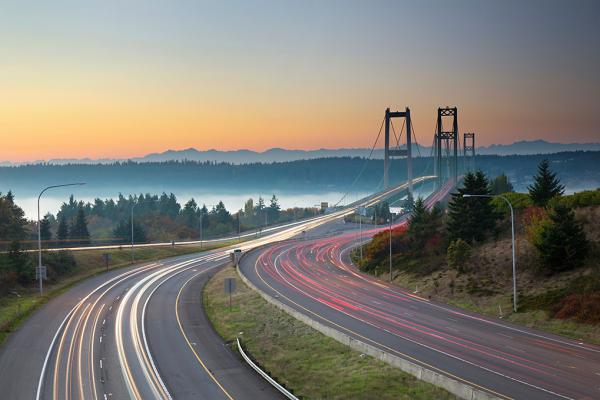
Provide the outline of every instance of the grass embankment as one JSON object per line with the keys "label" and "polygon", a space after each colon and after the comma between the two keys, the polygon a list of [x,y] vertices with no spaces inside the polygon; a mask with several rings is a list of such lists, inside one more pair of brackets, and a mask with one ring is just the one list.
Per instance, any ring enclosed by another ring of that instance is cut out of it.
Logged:
{"label": "grass embankment", "polygon": [[[309,327],[266,301],[241,281],[233,267],[227,267],[216,274],[208,283],[203,293],[205,307],[208,315],[218,333],[229,343],[234,343],[236,337],[241,337],[245,347],[255,360],[280,383],[293,390],[295,395],[302,398],[321,399],[445,399],[456,398],[447,392],[426,383],[369,356],[363,355]],[[223,279],[230,276],[237,280],[237,290],[233,297],[231,312],[229,308],[229,299],[223,290]]]}
{"label": "grass embankment", "polygon": [[[517,237],[517,282],[519,305],[519,312],[512,313],[512,261],[510,236],[505,233],[498,238],[474,247],[470,259],[462,273],[446,265],[444,256],[429,260],[417,258],[416,263],[432,266],[415,268],[405,265],[397,265],[394,282],[403,287],[418,291],[422,295],[484,314],[497,317],[502,314],[504,319],[530,327],[592,343],[600,344],[600,265],[600,227],[596,222],[600,216],[600,207],[584,207],[576,210],[578,218],[582,221],[588,238],[592,244],[592,251],[583,267],[570,271],[549,275],[541,273],[537,266],[536,252],[520,228]],[[381,277],[388,277],[384,272]],[[383,272],[387,267],[378,270]]]}
{"label": "grass embankment", "polygon": [[[62,293],[77,283],[83,280],[106,271],[106,266],[102,257],[102,253],[111,253],[111,258],[109,265],[109,270],[125,267],[131,265],[131,250],[125,246],[121,249],[103,250],[88,250],[72,251],[77,266],[69,274],[50,282],[44,282],[44,295],[40,296],[36,285],[29,288],[21,288],[11,293],[8,297],[0,298],[0,347],[11,332],[16,330],[23,321],[33,312],[52,298]],[[135,262],[140,263],[202,251],[199,245],[186,245],[184,246],[170,246],[146,248],[138,248],[134,250]],[[203,250],[224,246],[230,243],[223,243],[216,245],[208,246],[204,244]]]}

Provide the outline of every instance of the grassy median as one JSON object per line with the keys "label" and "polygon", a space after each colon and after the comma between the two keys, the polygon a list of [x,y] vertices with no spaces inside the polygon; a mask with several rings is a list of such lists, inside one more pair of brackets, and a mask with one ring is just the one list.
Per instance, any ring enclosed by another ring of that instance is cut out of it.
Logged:
{"label": "grassy median", "polygon": [[[234,268],[227,267],[217,273],[208,283],[203,293],[205,307],[208,315],[218,333],[228,342],[233,343],[236,337],[241,337],[246,348],[253,358],[279,382],[292,390],[296,396],[308,399],[454,399],[453,395],[430,384],[421,381],[399,370],[369,356],[363,355],[313,329],[267,302],[240,280]],[[223,280],[230,276],[237,280],[236,291],[233,296],[231,311],[229,307],[229,298],[224,292]]]}
{"label": "grassy median", "polygon": [[[111,253],[111,259],[109,265],[109,270],[131,266],[131,249],[125,246],[121,249],[103,250],[81,250],[72,252],[77,264],[76,268],[67,276],[62,277],[53,282],[44,282],[44,296],[40,297],[36,285],[23,289],[16,290],[8,297],[0,298],[0,347],[4,342],[8,335],[19,327],[22,322],[33,312],[52,298],[62,293],[77,283],[83,280],[106,271],[106,266],[102,257],[102,253]],[[230,244],[224,242],[217,245],[205,245],[202,250],[199,245],[169,246],[146,248],[138,248],[134,250],[135,262],[140,263],[163,259],[175,256],[193,253]]]}

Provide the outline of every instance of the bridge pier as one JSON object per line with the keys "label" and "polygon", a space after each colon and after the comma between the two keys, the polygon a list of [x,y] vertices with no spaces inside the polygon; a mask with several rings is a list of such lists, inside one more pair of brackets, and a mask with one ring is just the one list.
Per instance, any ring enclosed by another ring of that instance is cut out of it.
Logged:
{"label": "bridge pier", "polygon": [[[446,178],[452,177],[454,183],[457,184],[458,174],[458,131],[457,108],[444,107],[446,108],[438,108],[437,119],[437,129],[434,137],[435,147],[434,173],[437,177],[437,187],[440,188]],[[453,161],[448,166],[448,170],[445,174],[443,161],[444,159],[444,148],[447,152],[445,159],[449,161],[451,149]],[[452,130],[444,130],[443,118],[448,117],[452,118]]]}
{"label": "bridge pier", "polygon": [[[408,189],[410,194],[413,195],[413,179],[412,156],[412,127],[410,110],[407,106],[404,112],[392,111],[388,107],[385,111],[385,137],[384,160],[384,171],[383,184],[386,189],[390,186],[389,181],[389,177],[390,157],[406,157],[407,161],[407,173]],[[390,149],[390,126],[392,118],[405,118],[406,134],[406,150],[396,149]]]}

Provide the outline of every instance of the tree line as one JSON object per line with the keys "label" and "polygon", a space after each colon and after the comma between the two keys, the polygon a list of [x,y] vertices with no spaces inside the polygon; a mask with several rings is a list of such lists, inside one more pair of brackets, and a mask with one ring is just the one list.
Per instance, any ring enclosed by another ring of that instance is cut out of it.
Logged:
{"label": "tree line", "polygon": [[[112,164],[81,165],[75,164],[59,165],[41,164],[25,165],[14,167],[0,167],[0,186],[18,191],[19,195],[37,193],[46,182],[85,181],[90,186],[110,186],[122,190],[132,187],[139,187],[139,182],[144,182],[145,187],[161,187],[166,181],[173,187],[188,187],[190,182],[200,182],[207,188],[235,188],[267,191],[276,190],[301,191],[327,190],[344,191],[357,188],[363,191],[371,191],[378,187],[382,175],[383,161],[378,159],[368,160],[357,157],[333,157],[318,159],[269,163],[235,164],[210,162],[178,161],[141,163],[133,162],[119,162]],[[563,184],[579,188],[588,181],[600,184],[598,174],[600,163],[600,151],[589,152],[567,152],[548,155],[525,155],[505,156],[483,155],[475,157],[476,167],[489,176],[497,176],[504,172],[518,189],[525,189],[531,182],[533,170],[542,159],[548,158],[562,178]],[[406,162],[402,159],[393,159],[390,166],[391,182],[396,183],[406,180]],[[413,159],[415,176],[432,172],[433,159],[425,156]],[[363,171],[352,187],[354,181],[361,170]]]}
{"label": "tree line", "polygon": [[173,193],[157,195],[148,193],[125,197],[121,194],[115,199],[104,199],[97,198],[91,202],[77,201],[72,194],[68,201],[62,204],[56,216],[50,213],[45,215],[41,223],[42,241],[52,245],[61,246],[66,244],[83,245],[93,242],[125,243],[131,241],[132,215],[134,239],[136,243],[151,241],[162,241],[209,238],[255,229],[260,229],[265,226],[294,220],[316,215],[319,211],[314,208],[293,208],[282,210],[277,198],[274,194],[267,205],[262,196],[255,201],[251,198],[247,200],[243,208],[233,213],[228,210],[222,200],[209,208],[204,204],[200,205],[193,197],[182,205]]}
{"label": "tree line", "polygon": [[[423,261],[445,254],[448,265],[462,272],[470,256],[472,246],[496,237],[501,233],[503,220],[508,218],[508,208],[502,199],[493,196],[502,195],[508,199],[516,209],[523,212],[527,237],[536,250],[540,272],[552,274],[582,266],[589,254],[590,246],[581,222],[576,218],[573,207],[577,205],[600,205],[600,191],[588,191],[564,197],[564,188],[557,176],[550,168],[549,160],[541,160],[527,193],[514,193],[513,188],[506,175],[502,174],[490,180],[483,171],[470,172],[465,175],[461,185],[450,196],[445,214],[439,204],[428,210],[420,197],[415,201],[407,228],[395,229],[392,243],[397,263],[414,272],[427,273],[438,267]],[[388,233],[383,232],[376,235],[365,249],[366,258],[361,264],[361,268],[368,271],[378,268],[389,256]],[[484,197],[464,197],[465,194],[478,195]]]}

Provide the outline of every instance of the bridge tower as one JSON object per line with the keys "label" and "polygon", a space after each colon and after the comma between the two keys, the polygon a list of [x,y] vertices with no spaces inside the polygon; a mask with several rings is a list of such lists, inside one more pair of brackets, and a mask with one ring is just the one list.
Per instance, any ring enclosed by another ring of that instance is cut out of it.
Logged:
{"label": "bridge tower", "polygon": [[[457,108],[444,107],[446,108],[438,108],[437,119],[437,127],[435,135],[434,162],[435,175],[437,176],[437,187],[441,186],[446,178],[452,177],[454,183],[457,184],[458,174],[458,131]],[[443,122],[448,118],[452,118],[452,126],[451,130],[445,130]],[[443,164],[444,156],[444,152],[446,153],[447,171]]]}
{"label": "bridge tower", "polygon": [[[391,111],[388,107],[385,112],[385,140],[384,163],[384,188],[389,188],[389,175],[390,157],[406,157],[407,161],[407,179],[409,192],[412,196],[413,190],[412,147],[412,126],[411,122],[410,109],[406,107],[405,111]],[[390,149],[390,126],[392,118],[405,118],[406,134],[406,150],[396,149]]]}
{"label": "bridge tower", "polygon": [[463,142],[463,146],[464,168],[465,172],[469,171],[473,171],[475,168],[475,133],[464,133]]}

